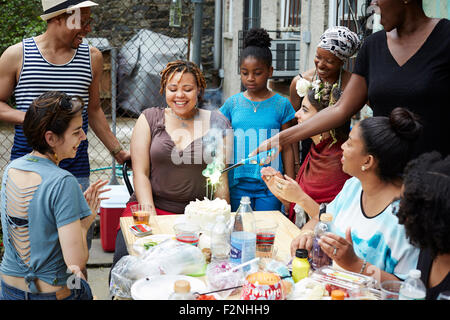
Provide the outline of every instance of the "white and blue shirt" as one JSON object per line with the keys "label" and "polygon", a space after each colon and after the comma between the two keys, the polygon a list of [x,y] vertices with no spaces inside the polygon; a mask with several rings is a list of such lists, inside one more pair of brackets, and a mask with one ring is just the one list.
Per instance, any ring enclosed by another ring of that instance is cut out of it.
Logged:
{"label": "white and blue shirt", "polygon": [[333,223],[331,223],[331,232],[344,238],[347,227],[351,227],[351,236],[355,253],[360,259],[365,259],[371,264],[386,272],[394,275],[403,280],[407,277],[409,271],[416,268],[419,254],[419,249],[412,245],[407,238],[404,226],[398,223],[398,219],[393,211],[394,207],[398,205],[398,200],[391,203],[381,212],[373,217],[368,217],[364,212],[362,205],[362,187],[359,179],[354,177],[346,181],[342,190],[336,197],[327,207],[327,213],[333,214]]}

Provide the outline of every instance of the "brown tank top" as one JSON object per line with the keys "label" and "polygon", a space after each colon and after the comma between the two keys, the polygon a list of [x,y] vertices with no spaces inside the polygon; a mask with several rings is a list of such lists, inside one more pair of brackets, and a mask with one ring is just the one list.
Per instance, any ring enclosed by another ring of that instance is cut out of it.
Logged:
{"label": "brown tank top", "polygon": [[[156,208],[171,212],[180,214],[184,213],[184,208],[190,201],[201,200],[206,196],[206,179],[202,174],[202,172],[213,157],[208,156],[211,148],[210,142],[216,138],[219,131],[222,138],[224,137],[226,129],[231,129],[231,126],[227,118],[218,111],[211,111],[210,124],[210,130],[201,138],[195,140],[182,151],[177,151],[175,144],[170,136],[165,129],[165,125],[164,108],[154,107],[146,109],[142,112],[145,116],[149,124],[151,135],[150,158],[151,162],[150,175],[154,204]],[[133,194],[129,201],[137,201],[135,194]]]}

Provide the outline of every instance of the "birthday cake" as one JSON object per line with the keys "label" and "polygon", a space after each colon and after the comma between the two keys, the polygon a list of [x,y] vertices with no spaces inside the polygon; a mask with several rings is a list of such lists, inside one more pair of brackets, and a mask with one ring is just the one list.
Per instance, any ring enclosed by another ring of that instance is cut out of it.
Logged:
{"label": "birthday cake", "polygon": [[192,201],[186,206],[184,211],[185,215],[187,221],[197,225],[203,230],[211,230],[213,225],[216,221],[217,216],[222,215],[225,217],[225,221],[227,224],[230,220],[231,214],[231,206],[225,200],[218,198],[211,200],[204,198],[204,200],[200,200]]}

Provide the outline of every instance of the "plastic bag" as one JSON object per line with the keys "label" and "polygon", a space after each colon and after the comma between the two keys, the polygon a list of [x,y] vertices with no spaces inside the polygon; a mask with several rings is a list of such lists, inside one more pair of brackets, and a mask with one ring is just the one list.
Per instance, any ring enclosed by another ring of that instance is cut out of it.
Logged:
{"label": "plastic bag", "polygon": [[158,245],[153,247],[142,255],[141,258],[148,263],[156,262],[160,268],[162,274],[170,274],[174,275],[178,274],[193,275],[203,274],[206,262],[204,255],[198,247],[189,244],[185,244],[173,239],[169,239],[162,242]]}
{"label": "plastic bag", "polygon": [[111,295],[129,299],[131,298],[131,287],[135,281],[147,277],[163,274],[168,274],[175,275],[179,274],[192,275],[200,275],[204,273],[205,263],[205,259],[203,254],[200,249],[192,245],[182,243],[172,239],[168,239],[153,247],[139,256],[126,255],[120,259],[111,271],[110,291]]}
{"label": "plastic bag", "polygon": [[149,263],[145,261],[140,257],[136,256],[126,255],[121,258],[116,264],[111,271],[110,290],[111,295],[114,296],[127,299],[131,299],[131,286],[136,280],[150,276],[159,275],[161,272],[157,263]]}

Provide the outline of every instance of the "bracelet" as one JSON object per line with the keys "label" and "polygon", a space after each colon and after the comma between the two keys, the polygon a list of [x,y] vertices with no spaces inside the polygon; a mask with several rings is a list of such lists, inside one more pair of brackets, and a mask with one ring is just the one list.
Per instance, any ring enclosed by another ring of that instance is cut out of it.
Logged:
{"label": "bracelet", "polygon": [[314,231],[313,230],[309,230],[309,229],[307,230],[302,230],[299,235],[301,236],[302,235],[314,235]]}
{"label": "bracelet", "polygon": [[367,264],[367,260],[364,259],[363,262],[361,269],[359,273],[362,274],[363,274],[363,273],[365,269]]}
{"label": "bracelet", "polygon": [[294,162],[294,165],[300,165],[300,163],[298,162]]}
{"label": "bracelet", "polygon": [[117,147],[110,151],[110,154],[114,157],[121,151],[123,150],[123,147],[119,144]]}

